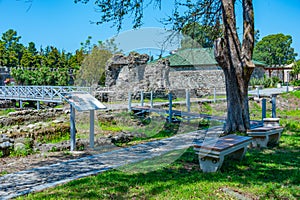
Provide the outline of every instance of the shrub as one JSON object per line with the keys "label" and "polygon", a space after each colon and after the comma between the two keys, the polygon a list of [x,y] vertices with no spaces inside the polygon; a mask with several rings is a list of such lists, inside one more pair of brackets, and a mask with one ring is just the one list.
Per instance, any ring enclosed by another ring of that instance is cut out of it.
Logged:
{"label": "shrub", "polygon": [[296,86],[300,86],[300,80],[294,80],[293,82],[292,80],[292,85]]}

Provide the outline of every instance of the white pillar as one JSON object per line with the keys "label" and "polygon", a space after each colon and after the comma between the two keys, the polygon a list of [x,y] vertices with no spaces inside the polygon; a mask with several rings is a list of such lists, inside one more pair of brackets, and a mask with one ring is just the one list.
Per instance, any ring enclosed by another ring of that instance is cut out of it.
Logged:
{"label": "white pillar", "polygon": [[190,90],[188,89],[186,89],[186,100],[187,112],[190,112]]}
{"label": "white pillar", "polygon": [[153,91],[151,91],[150,96],[150,107],[153,108]]}
{"label": "white pillar", "polygon": [[141,106],[144,106],[144,94],[142,90],[140,94],[141,96]]}
{"label": "white pillar", "polygon": [[94,110],[90,110],[90,148],[94,148],[94,114],[95,114]]}
{"label": "white pillar", "polygon": [[128,92],[128,112],[131,112],[132,109],[131,108],[132,99],[131,92]]}
{"label": "white pillar", "polygon": [[70,113],[71,111],[70,116],[70,150],[73,151],[76,147],[76,133],[75,118],[75,109],[70,103]]}

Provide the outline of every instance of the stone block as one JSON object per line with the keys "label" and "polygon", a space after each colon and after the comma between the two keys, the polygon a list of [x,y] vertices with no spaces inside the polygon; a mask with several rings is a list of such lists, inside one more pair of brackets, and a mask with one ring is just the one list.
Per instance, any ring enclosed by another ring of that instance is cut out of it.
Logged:
{"label": "stone block", "polygon": [[279,122],[280,118],[264,118],[263,121],[264,126],[268,127],[279,126],[280,126]]}

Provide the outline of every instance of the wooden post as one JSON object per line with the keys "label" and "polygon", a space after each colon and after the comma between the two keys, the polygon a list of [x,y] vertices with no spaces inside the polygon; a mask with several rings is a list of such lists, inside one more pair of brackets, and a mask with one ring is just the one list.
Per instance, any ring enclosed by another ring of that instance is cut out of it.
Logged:
{"label": "wooden post", "polygon": [[169,117],[168,120],[170,124],[172,121],[172,93],[170,92],[168,96],[169,98]]}
{"label": "wooden post", "polygon": [[150,96],[150,107],[153,108],[153,91],[151,91]]}
{"label": "wooden post", "polygon": [[40,110],[40,103],[41,102],[37,101],[37,110]]}
{"label": "wooden post", "polygon": [[90,148],[94,148],[94,114],[95,114],[94,110],[90,110]]}
{"label": "wooden post", "polygon": [[142,90],[140,94],[141,98],[141,106],[144,106],[144,94]]}
{"label": "wooden post", "polygon": [[186,89],[186,100],[187,112],[190,112],[190,90],[188,89]]}
{"label": "wooden post", "polygon": [[128,92],[128,112],[131,112],[132,111],[131,107],[132,99],[131,92]]}
{"label": "wooden post", "polygon": [[21,108],[22,110],[23,106],[23,103],[21,99],[19,102],[20,109]]}
{"label": "wooden post", "polygon": [[76,133],[75,118],[75,109],[70,103],[70,113],[71,111],[70,116],[70,150],[73,151],[76,147]]}
{"label": "wooden post", "polygon": [[276,118],[276,95],[272,95],[272,101],[271,99],[272,103],[272,118]]}
{"label": "wooden post", "polygon": [[262,100],[262,119],[266,118],[266,100],[264,97]]}
{"label": "wooden post", "polygon": [[256,88],[257,92],[257,96],[259,99],[259,87]]}

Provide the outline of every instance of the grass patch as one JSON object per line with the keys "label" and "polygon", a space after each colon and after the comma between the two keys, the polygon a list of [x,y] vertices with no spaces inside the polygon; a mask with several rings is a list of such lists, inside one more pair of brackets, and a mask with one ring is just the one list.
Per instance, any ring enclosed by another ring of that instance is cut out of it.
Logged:
{"label": "grass patch", "polygon": [[[225,161],[220,171],[216,173],[203,173],[199,170],[198,159],[192,148],[183,151],[171,152],[166,155],[148,160],[132,165],[127,165],[121,168],[109,171],[93,176],[73,181],[67,184],[38,193],[19,198],[20,199],[109,199],[200,199],[238,199],[231,194],[223,191],[226,190],[234,191],[243,196],[255,199],[300,199],[300,174],[299,170],[300,162],[300,146],[299,133],[289,134],[285,132],[278,147],[261,151],[257,150],[249,150],[242,162],[226,160]],[[179,158],[174,162],[168,162],[169,159],[174,160],[174,154]],[[293,140],[294,142],[293,146],[288,147]]]}
{"label": "grass patch", "polygon": [[57,125],[53,125],[49,127],[46,127],[44,131],[45,131],[45,134],[43,136],[39,136],[36,140],[41,143],[58,143],[67,140],[69,140],[70,136],[70,132],[69,129],[70,125],[67,123],[65,124]]}
{"label": "grass patch", "polygon": [[[300,136],[299,111],[280,111],[279,113],[285,117],[279,121],[285,126],[279,145],[275,147],[261,150],[252,149],[248,151],[244,159],[239,162],[226,159],[220,171],[213,173],[202,173],[199,168],[198,159],[192,148],[181,151],[174,151],[162,156],[147,160],[137,163],[124,166],[118,169],[112,170],[93,176],[70,182],[67,184],[46,190],[42,192],[18,198],[21,199],[167,199],[239,199],[240,196],[252,199],[300,199]],[[165,131],[158,131],[156,137],[168,137],[174,133]],[[176,131],[177,127],[175,125],[171,127],[164,127]],[[153,128],[162,124],[154,124]]]}
{"label": "grass patch", "polygon": [[16,110],[12,108],[10,108],[6,109],[0,110],[0,116],[9,114],[11,112],[15,112]]}

